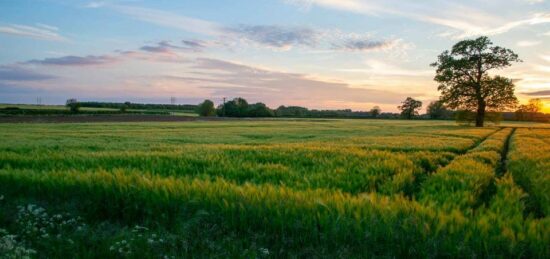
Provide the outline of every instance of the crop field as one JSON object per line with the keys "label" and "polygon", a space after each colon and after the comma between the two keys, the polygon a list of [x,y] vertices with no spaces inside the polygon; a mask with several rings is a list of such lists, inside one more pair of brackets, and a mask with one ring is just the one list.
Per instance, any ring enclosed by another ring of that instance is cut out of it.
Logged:
{"label": "crop field", "polygon": [[181,123],[136,123],[0,124],[0,252],[17,258],[213,258],[282,258],[461,257],[507,257],[548,258],[550,253],[550,128],[541,124],[511,124],[482,128],[465,127],[442,121],[330,120],[269,120],[201,121]]}

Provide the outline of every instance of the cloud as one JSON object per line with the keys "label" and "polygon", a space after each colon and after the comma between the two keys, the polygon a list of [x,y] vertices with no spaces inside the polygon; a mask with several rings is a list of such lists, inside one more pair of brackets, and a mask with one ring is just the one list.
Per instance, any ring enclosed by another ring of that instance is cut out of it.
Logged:
{"label": "cloud", "polygon": [[50,31],[59,31],[59,28],[54,26],[49,25],[41,23],[37,23],[36,26],[37,26]]}
{"label": "cloud", "polygon": [[67,56],[56,58],[47,58],[40,60],[31,60],[24,63],[30,64],[45,65],[68,66],[95,66],[100,65],[111,64],[119,60],[114,57],[106,55],[98,56],[90,55],[88,56]]}
{"label": "cloud", "polygon": [[223,31],[221,26],[216,23],[200,19],[190,17],[160,10],[148,8],[119,5],[105,5],[119,12],[139,20],[150,23],[182,30],[185,31],[205,35],[219,35]]}
{"label": "cloud", "polygon": [[189,86],[193,86],[211,91],[210,97],[216,98],[240,96],[255,101],[262,101],[274,107],[278,105],[303,105],[311,107],[338,108],[344,108],[346,103],[352,102],[365,106],[372,103],[387,104],[399,103],[406,95],[417,96],[413,93],[398,93],[382,90],[353,87],[342,81],[322,79],[299,73],[289,73],[216,59],[206,58],[200,58],[192,61],[191,68],[196,71],[191,71],[184,75],[165,75],[163,79],[182,81]]}
{"label": "cloud", "polygon": [[271,47],[288,49],[293,46],[304,46],[313,47],[318,44],[320,33],[312,29],[305,27],[286,27],[270,25],[241,25],[233,28],[226,28],[225,31],[229,34],[237,38],[241,38]]}
{"label": "cloud", "polygon": [[89,3],[85,5],[84,4],[84,8],[99,8],[104,6],[107,4],[103,1],[93,1]]}
{"label": "cloud", "polygon": [[529,4],[537,4],[542,3],[546,0],[522,0],[528,3]]}
{"label": "cloud", "polygon": [[57,78],[54,76],[44,74],[25,68],[17,66],[9,65],[0,65],[0,81],[40,81]]}
{"label": "cloud", "polygon": [[156,46],[151,46],[149,45],[143,46],[139,49],[147,52],[160,53],[164,53],[169,54],[173,53],[172,49],[177,49],[178,47],[171,44],[167,41],[160,41],[162,42],[158,42]]}
{"label": "cloud", "polygon": [[355,51],[370,51],[379,50],[390,49],[396,46],[399,40],[375,40],[367,38],[363,39],[347,39],[340,43],[332,43],[334,49],[342,50]]}
{"label": "cloud", "polygon": [[541,90],[539,91],[531,92],[527,92],[521,93],[529,96],[550,96],[550,90]]}
{"label": "cloud", "polygon": [[424,1],[372,0],[368,1],[358,0],[283,0],[284,2],[297,5],[303,10],[308,10],[313,6],[317,6],[372,16],[387,15],[391,15],[443,26],[454,30],[439,34],[442,36],[457,38],[462,38],[483,35],[494,35],[503,33],[519,27],[546,23],[550,23],[550,13],[538,13],[526,18],[520,19],[513,21],[492,15],[477,8],[473,8],[453,2],[447,1]]}
{"label": "cloud", "polygon": [[193,50],[197,52],[201,51],[205,48],[207,47],[204,41],[198,40],[181,40],[182,44],[187,48],[191,50]]}
{"label": "cloud", "polygon": [[[120,5],[104,5],[110,8],[139,20],[166,27],[178,29],[183,31],[216,37],[217,41],[204,42],[193,40],[182,40],[183,46],[176,46],[165,41],[157,43],[157,46],[143,46],[142,50],[152,52],[163,53],[167,53],[172,49],[182,49],[198,52],[208,45],[228,46],[240,43],[252,43],[274,49],[285,50],[300,46],[305,47],[311,47],[326,46],[343,38],[351,38],[351,35],[346,35],[338,31],[337,32],[317,29],[301,26],[255,25],[242,24],[235,26],[226,26],[210,21],[195,18],[160,10],[140,7],[136,7]],[[370,47],[371,50],[387,48],[393,46],[396,41],[382,41],[370,40],[370,43],[365,40],[358,39],[354,42],[348,42],[347,48],[361,48],[365,50]],[[332,45],[345,46],[339,42]],[[337,39],[334,37],[341,37]]]}
{"label": "cloud", "polygon": [[34,95],[42,93],[46,92],[42,89],[39,89],[34,87],[30,87],[25,85],[18,85],[4,84],[1,80],[0,82],[0,93],[2,93],[2,95],[10,95],[17,94]]}
{"label": "cloud", "polygon": [[44,74],[27,69],[22,67],[10,65],[0,65],[0,81],[39,81],[51,79],[56,78],[53,76]]}
{"label": "cloud", "polygon": [[43,24],[37,24],[37,27],[25,25],[12,24],[5,26],[0,26],[0,33],[18,36],[31,38],[35,39],[53,41],[64,41],[67,39],[58,34],[58,28],[51,26]]}
{"label": "cloud", "polygon": [[194,40],[182,40],[182,46],[179,46],[172,44],[168,41],[162,41],[158,42],[155,46],[148,45],[140,47],[140,50],[148,52],[156,53],[169,54],[175,54],[174,51],[177,50],[187,51],[198,52],[202,51],[206,47],[202,41]]}
{"label": "cloud", "polygon": [[400,67],[387,63],[383,61],[372,59],[370,59],[365,62],[365,68],[343,68],[337,69],[337,71],[351,73],[359,73],[367,75],[378,76],[394,76],[417,77],[431,77],[435,74],[433,70],[419,70],[415,69],[413,70]]}
{"label": "cloud", "polygon": [[[119,5],[105,5],[115,10],[139,20],[166,27],[170,27],[184,31],[221,38],[224,40],[237,41],[245,40],[261,44],[269,47],[282,48],[288,48],[294,45],[301,45],[312,46],[316,44],[318,33],[312,29],[301,27],[285,27],[270,25],[241,25],[233,27],[229,26],[223,26],[217,23],[160,10],[148,8]],[[183,44],[196,49],[200,43],[195,41],[182,41]],[[150,50],[167,51],[166,46],[158,46],[153,48],[145,47]]]}
{"label": "cloud", "polygon": [[534,46],[539,45],[543,42],[539,41],[532,41],[525,40],[521,41],[518,41],[516,45],[520,47],[530,47]]}
{"label": "cloud", "polygon": [[[470,32],[471,36],[481,35],[495,35],[507,32],[513,29],[524,26],[541,24],[550,23],[550,12],[548,13],[539,13],[535,14],[530,18],[523,19],[509,22],[501,26],[496,27],[488,29],[480,29],[474,30]],[[465,36],[470,36],[466,32]]]}

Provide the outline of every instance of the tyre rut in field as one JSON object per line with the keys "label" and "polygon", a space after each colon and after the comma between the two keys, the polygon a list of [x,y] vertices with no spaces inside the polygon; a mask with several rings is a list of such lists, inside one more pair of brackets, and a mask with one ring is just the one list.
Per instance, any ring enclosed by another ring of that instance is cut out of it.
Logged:
{"label": "tyre rut in field", "polygon": [[491,181],[487,187],[480,196],[478,203],[474,207],[476,210],[479,206],[483,205],[487,206],[493,197],[496,193],[496,180],[504,176],[507,171],[508,154],[510,149],[511,141],[512,137],[516,130],[516,128],[513,128],[506,138],[502,149],[500,155],[500,159],[495,169],[495,177]]}
{"label": "tyre rut in field", "polygon": [[508,156],[510,150],[511,142],[512,137],[517,129],[518,128],[513,128],[511,132],[506,139],[501,155],[501,159],[499,165],[496,170],[496,173],[497,177],[501,177],[505,174],[507,170]]}
{"label": "tyre rut in field", "polygon": [[420,202],[427,205],[439,207],[445,210],[452,210],[456,209],[465,210],[473,210],[484,203],[491,197],[494,192],[494,184],[497,168],[501,167],[502,156],[505,149],[506,141],[510,136],[513,131],[509,128],[501,128],[479,141],[463,154],[455,157],[446,165],[437,169],[435,173],[429,175],[420,185],[416,196]]}
{"label": "tyre rut in field", "polygon": [[[541,219],[547,216],[544,212],[543,206],[541,202],[536,195],[533,193],[532,182],[526,181],[517,175],[517,173],[524,174],[527,172],[518,172],[511,169],[513,168],[509,168],[509,157],[504,162],[504,170],[503,174],[511,174],[514,184],[523,191],[526,195],[522,200],[525,206],[523,213],[525,218],[530,217],[537,219]],[[550,143],[548,140],[541,138],[536,138],[539,140],[550,145]],[[513,141],[517,142],[521,135],[520,132]],[[537,169],[529,168],[528,170],[535,170]],[[510,147],[512,143],[510,139]],[[520,143],[515,145],[521,145]],[[515,149],[513,152],[517,152]],[[526,159],[525,157],[520,159]],[[516,164],[518,161],[516,158]]]}
{"label": "tyre rut in field", "polygon": [[502,128],[498,129],[483,137],[474,142],[470,147],[459,152],[452,152],[456,155],[444,163],[442,163],[438,169],[432,170],[425,170],[424,174],[417,176],[414,180],[414,190],[412,193],[408,193],[404,194],[410,199],[411,199],[419,193],[422,187],[422,185],[426,180],[429,177],[438,170],[445,167],[454,161],[456,158],[465,154],[481,145],[482,143],[495,134],[505,129],[503,126]]}

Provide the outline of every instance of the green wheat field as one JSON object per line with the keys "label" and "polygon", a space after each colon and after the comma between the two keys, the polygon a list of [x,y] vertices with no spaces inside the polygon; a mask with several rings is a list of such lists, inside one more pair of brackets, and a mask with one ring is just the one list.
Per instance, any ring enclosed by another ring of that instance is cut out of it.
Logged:
{"label": "green wheat field", "polygon": [[507,124],[483,128],[466,127],[442,121],[330,120],[304,120],[242,120],[213,122],[159,123],[4,124],[0,125],[0,247],[9,258],[280,258],[463,257],[550,258],[550,127],[546,124]]}

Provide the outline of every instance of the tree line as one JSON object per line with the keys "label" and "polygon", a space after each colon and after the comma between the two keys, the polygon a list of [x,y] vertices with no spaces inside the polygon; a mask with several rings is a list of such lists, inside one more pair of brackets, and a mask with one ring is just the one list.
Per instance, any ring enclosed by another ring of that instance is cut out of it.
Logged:
{"label": "tree line", "polygon": [[265,104],[260,102],[252,104],[249,104],[247,100],[241,97],[237,97],[216,107],[211,100],[206,100],[197,106],[197,113],[201,116],[239,117],[284,117],[307,118],[399,118],[399,114],[393,113],[382,113],[381,109],[377,106],[373,107],[370,111],[352,111],[351,109],[329,110],[325,110],[309,109],[305,107],[295,106],[286,106],[282,105],[275,109],[271,109]]}
{"label": "tree line", "polygon": [[[241,97],[238,97],[216,107],[212,100],[207,100],[197,105],[196,112],[201,116],[238,117],[272,117],[317,118],[369,118],[392,119],[424,119],[447,120],[456,120],[460,123],[469,124],[473,124],[476,119],[476,113],[468,110],[455,110],[451,109],[441,100],[430,102],[424,115],[419,113],[423,106],[422,102],[411,97],[407,97],[398,107],[400,113],[384,112],[379,106],[375,106],[368,111],[352,111],[351,109],[331,110],[323,110],[309,109],[305,107],[295,106],[280,106],[275,109],[271,109],[265,104],[260,102],[251,104],[245,99]],[[484,115],[486,120],[493,123],[498,123],[504,118],[511,120],[548,121],[549,117],[541,113],[542,103],[539,99],[531,99],[528,104],[522,106],[514,113],[504,113],[489,111]]]}

